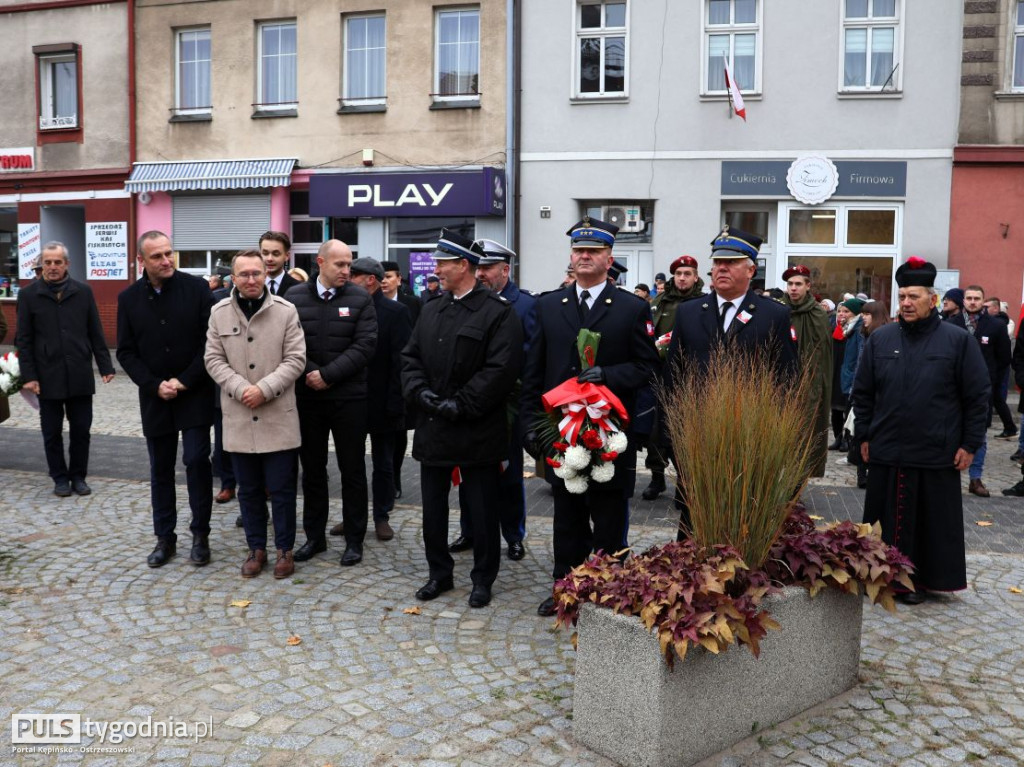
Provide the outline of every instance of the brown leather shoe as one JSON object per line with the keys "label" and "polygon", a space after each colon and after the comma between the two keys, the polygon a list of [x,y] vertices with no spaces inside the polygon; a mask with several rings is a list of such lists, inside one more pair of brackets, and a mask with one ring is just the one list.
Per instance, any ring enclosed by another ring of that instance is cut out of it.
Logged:
{"label": "brown leather shoe", "polygon": [[233,488],[223,488],[215,497],[215,502],[219,504],[228,503],[236,497],[236,490]]}
{"label": "brown leather shoe", "polygon": [[332,527],[329,532],[330,536],[344,536],[344,522],[341,522]]}
{"label": "brown leather shoe", "polygon": [[981,479],[971,479],[969,482],[968,492],[977,496],[985,498],[990,497],[990,493],[983,483]]}
{"label": "brown leather shoe", "polygon": [[242,566],[241,571],[242,577],[247,578],[255,577],[259,575],[267,561],[266,551],[263,549],[250,550],[249,554]]}
{"label": "brown leather shoe", "polygon": [[387,520],[386,520],[375,523],[375,530],[377,538],[382,541],[387,541],[393,539],[394,535],[394,532]]}
{"label": "brown leather shoe", "polygon": [[286,551],[279,549],[277,551],[277,560],[274,567],[274,579],[282,579],[291,576],[294,572],[294,562],[291,550]]}

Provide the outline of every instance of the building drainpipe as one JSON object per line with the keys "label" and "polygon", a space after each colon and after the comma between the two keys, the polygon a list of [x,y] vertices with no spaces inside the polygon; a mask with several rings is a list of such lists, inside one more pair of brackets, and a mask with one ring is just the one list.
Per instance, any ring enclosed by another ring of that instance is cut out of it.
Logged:
{"label": "building drainpipe", "polygon": [[[506,180],[506,237],[508,246],[518,254],[519,250],[519,175],[520,169],[519,154],[520,132],[520,75],[521,59],[519,49],[521,3],[516,0],[507,0],[506,19]],[[522,259],[520,255],[515,266],[516,272],[513,277],[518,284]]]}
{"label": "building drainpipe", "polygon": [[[136,53],[135,40],[135,0],[127,0],[127,39],[128,92],[129,150],[129,173],[136,160],[136,76],[135,57]],[[134,260],[132,243],[136,241],[137,233],[136,204],[137,197],[132,193],[129,198],[128,246],[129,254],[129,266],[128,271],[130,280],[133,273],[132,267]]]}

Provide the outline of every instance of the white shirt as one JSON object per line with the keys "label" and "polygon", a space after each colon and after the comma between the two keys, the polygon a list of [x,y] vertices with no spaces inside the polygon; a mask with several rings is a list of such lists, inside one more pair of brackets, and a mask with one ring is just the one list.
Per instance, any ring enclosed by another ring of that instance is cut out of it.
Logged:
{"label": "white shirt", "polygon": [[[744,297],[742,295],[731,301],[732,306],[728,309],[722,322],[723,330],[727,330],[738,312],[739,306]],[[722,305],[728,300],[716,294],[717,302],[716,306],[718,317],[722,317]]]}
{"label": "white shirt", "polygon": [[589,298],[587,301],[587,305],[588,309],[592,309],[598,297],[607,284],[607,281],[602,281],[596,285],[588,288],[584,288],[579,285],[579,283],[576,283],[576,296],[577,304],[579,304],[581,300],[581,295],[584,290],[589,291]]}

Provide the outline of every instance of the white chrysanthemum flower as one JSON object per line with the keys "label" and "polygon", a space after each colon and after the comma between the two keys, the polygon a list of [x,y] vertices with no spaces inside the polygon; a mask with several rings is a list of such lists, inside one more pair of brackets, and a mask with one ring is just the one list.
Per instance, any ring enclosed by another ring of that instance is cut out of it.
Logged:
{"label": "white chrysanthemum flower", "polygon": [[9,373],[8,356],[10,355],[0,355],[0,372],[5,373]]}
{"label": "white chrysanthemum flower", "polygon": [[587,448],[581,445],[576,445],[566,448],[564,465],[577,472],[584,470],[590,465],[591,459],[591,453]]}
{"label": "white chrysanthemum flower", "polygon": [[563,465],[554,469],[554,474],[558,477],[564,480],[568,480],[575,479],[578,475],[578,473],[572,469],[564,465],[564,462]]}
{"label": "white chrysanthemum flower", "polygon": [[565,480],[565,486],[567,491],[573,494],[582,494],[586,492],[589,483],[585,477],[576,477],[576,478]]}
{"label": "white chrysanthemum flower", "polygon": [[11,377],[8,373],[4,372],[0,374],[0,393],[5,394],[9,393],[11,386]]}
{"label": "white chrysanthemum flower", "polygon": [[601,483],[611,480],[615,472],[615,468],[613,462],[607,462],[594,467],[590,470],[590,477],[594,482]]}
{"label": "white chrysanthemum flower", "polygon": [[18,357],[14,354],[8,354],[8,371],[14,380],[20,376],[20,363]]}
{"label": "white chrysanthemum flower", "polygon": [[624,432],[618,431],[609,434],[607,441],[609,452],[614,452],[621,453],[625,452],[628,446],[628,440]]}

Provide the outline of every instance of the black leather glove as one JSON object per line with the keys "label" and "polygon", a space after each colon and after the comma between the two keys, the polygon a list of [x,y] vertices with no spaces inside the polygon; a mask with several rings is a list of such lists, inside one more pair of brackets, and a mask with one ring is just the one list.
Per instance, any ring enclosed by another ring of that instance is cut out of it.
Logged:
{"label": "black leather glove", "polygon": [[523,447],[529,455],[535,459],[539,459],[542,452],[539,436],[536,431],[530,430],[525,433],[522,441]]}
{"label": "black leather glove", "polygon": [[601,384],[605,383],[605,375],[603,369],[599,366],[592,366],[580,374],[577,378],[577,382],[582,383],[588,383]]}
{"label": "black leather glove", "polygon": [[442,399],[438,404],[436,410],[436,414],[449,421],[454,421],[458,420],[460,413],[458,403],[453,399]]}
{"label": "black leather glove", "polygon": [[428,413],[436,413],[441,402],[441,398],[430,389],[422,389],[417,396],[417,405],[423,410]]}

